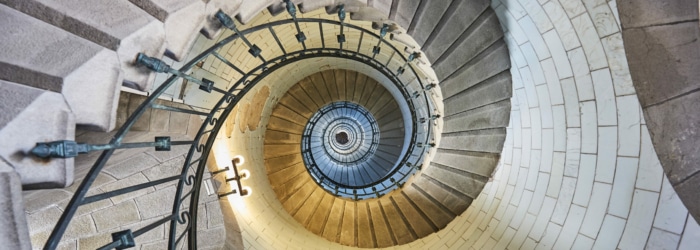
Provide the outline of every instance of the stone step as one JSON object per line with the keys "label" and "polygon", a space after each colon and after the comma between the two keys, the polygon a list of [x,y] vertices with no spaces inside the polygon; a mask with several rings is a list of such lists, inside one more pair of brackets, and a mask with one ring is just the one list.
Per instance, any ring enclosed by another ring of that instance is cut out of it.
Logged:
{"label": "stone step", "polygon": [[0,78],[16,83],[47,90],[62,94],[75,118],[76,123],[105,131],[113,130],[115,123],[117,103],[122,76],[117,55],[114,51],[107,49],[6,6],[0,4],[0,31],[4,34],[0,39],[4,52],[0,54]]}
{"label": "stone step", "polygon": [[163,23],[131,3],[127,0],[101,0],[88,2],[84,1],[34,0],[9,0],[4,3],[15,9],[95,43],[116,52],[119,58],[119,62],[128,86],[138,86],[138,90],[148,90],[154,78],[154,74],[132,63],[139,52],[151,56],[161,57],[165,49],[165,34]]}
{"label": "stone step", "polygon": [[414,15],[410,25],[407,29],[407,33],[412,36],[415,41],[421,46],[425,43],[430,35],[437,26],[441,18],[447,11],[450,6],[450,1],[421,1]]}
{"label": "stone step", "polygon": [[200,31],[204,26],[206,17],[205,4],[203,0],[128,0],[164,24],[166,49],[165,55],[177,61],[183,60],[186,56]]}
{"label": "stone step", "polygon": [[496,128],[494,129],[489,129],[472,131],[449,133],[443,133],[439,148],[457,150],[464,150],[480,152],[500,153],[504,142],[506,133],[505,128]]}
{"label": "stone step", "polygon": [[477,152],[462,150],[456,150],[438,149],[435,154],[432,163],[441,165],[452,168],[486,177],[490,177],[495,168],[500,156],[498,154]]}
{"label": "stone step", "polygon": [[206,3],[205,10],[205,22],[201,32],[204,36],[210,39],[214,39],[219,36],[224,29],[222,25],[219,20],[215,18],[215,14],[220,10],[230,16],[235,16],[237,15],[243,1],[244,0],[202,0]]}
{"label": "stone step", "polygon": [[512,96],[511,77],[510,71],[502,71],[502,72],[469,88],[462,90],[455,88],[452,90],[461,92],[456,92],[446,93],[444,101],[445,107],[444,116],[449,116],[493,103],[508,100]]}
{"label": "stone step", "polygon": [[3,107],[3,113],[0,117],[0,157],[13,167],[21,179],[21,183],[25,189],[43,188],[62,188],[72,184],[74,177],[74,162],[72,158],[65,159],[57,158],[49,160],[40,159],[30,155],[29,152],[37,142],[46,142],[62,140],[74,140],[75,132],[75,120],[63,96],[57,93],[34,88],[15,83],[0,80],[0,99]]}
{"label": "stone step", "polygon": [[241,5],[236,16],[236,18],[240,23],[245,24],[252,20],[258,14],[269,6],[276,3],[281,2],[278,0],[258,0],[254,1],[246,1],[246,3]]}
{"label": "stone step", "polygon": [[503,38],[503,32],[499,24],[494,11],[487,9],[482,15],[478,17],[470,27],[459,37],[457,41],[448,48],[443,54],[439,54],[433,61],[433,67],[437,75],[446,77],[450,75],[498,40]]}
{"label": "stone step", "polygon": [[403,0],[399,1],[393,1],[390,14],[389,19],[395,22],[399,25],[405,29],[407,29],[410,27],[412,20],[421,1],[419,0]]}
{"label": "stone step", "polygon": [[[481,13],[488,9],[490,1],[484,0],[473,0],[471,1],[455,1],[441,19],[436,27],[426,41],[422,48],[429,61],[434,62],[453,45],[456,41],[460,41],[467,29],[474,29],[474,26],[478,26],[478,19]],[[499,22],[495,22],[497,26]]]}
{"label": "stone step", "polygon": [[450,96],[461,91],[477,84],[493,76],[509,69],[510,67],[510,60],[506,45],[506,43],[501,39],[467,63],[455,72],[449,76],[442,76],[438,75],[438,77],[443,79],[440,84],[443,96]]}
{"label": "stone step", "polygon": [[11,166],[0,160],[0,226],[0,243],[7,249],[15,249],[26,250],[31,249],[31,243],[29,235],[29,231],[25,213],[22,195],[22,187],[20,178]]}
{"label": "stone step", "polygon": [[509,115],[511,108],[511,104],[509,99],[507,99],[502,101],[477,108],[446,117],[443,118],[443,133],[449,133],[465,131],[483,130],[484,129],[508,127],[509,119]]}

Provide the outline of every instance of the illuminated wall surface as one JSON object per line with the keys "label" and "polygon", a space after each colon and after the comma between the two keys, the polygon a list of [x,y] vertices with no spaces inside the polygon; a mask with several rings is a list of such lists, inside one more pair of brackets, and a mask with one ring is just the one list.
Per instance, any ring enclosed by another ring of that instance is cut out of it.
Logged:
{"label": "illuminated wall surface", "polygon": [[[240,228],[243,246],[248,249],[350,249],[346,245],[411,249],[700,249],[700,228],[681,201],[666,177],[654,149],[630,74],[615,0],[492,0],[490,13],[500,22],[510,59],[512,86],[511,111],[504,144],[495,170],[466,211],[457,214],[444,226],[406,226],[414,221],[431,220],[435,215],[422,213],[422,218],[411,218],[399,210],[371,207],[375,204],[399,207],[397,200],[386,198],[380,202],[314,198],[311,194],[301,197],[291,195],[303,186],[313,190],[316,184],[304,172],[282,178],[274,177],[270,167],[269,128],[275,125],[275,108],[295,84],[316,73],[329,70],[358,72],[384,85],[390,80],[375,69],[359,62],[331,57],[307,59],[274,71],[256,86],[237,106],[218,135],[208,167],[211,171],[228,166],[233,157],[242,156],[245,160],[240,167],[250,173],[250,177],[240,182],[251,191],[247,197],[232,195],[225,198],[223,216],[219,219],[215,198],[208,197],[200,206],[207,209],[201,230],[209,232],[213,243],[230,247],[236,244],[218,239],[232,233],[233,214]],[[61,246],[67,249],[97,247],[110,238],[105,232],[118,229],[117,220],[134,226],[157,216],[144,211],[170,189],[161,187],[95,204],[80,213]],[[51,228],[45,221],[56,221],[65,202],[74,190],[67,188],[25,197],[27,218],[34,247],[44,244]],[[239,73],[210,56],[192,75],[199,78],[206,77],[226,86],[238,79]],[[249,21],[239,29],[290,18],[286,13],[273,16],[263,6],[266,1],[244,1],[242,17]],[[157,170],[142,169],[127,175],[115,168],[99,184],[100,193],[116,189],[132,181],[150,180]],[[243,43],[237,41],[220,50],[223,56],[246,72],[259,64],[249,53]],[[145,152],[117,158],[160,166],[182,161],[178,151],[166,159]],[[293,216],[287,204],[291,200],[303,207],[325,206],[333,211],[322,218]],[[294,25],[274,27],[282,45],[291,51],[300,49]],[[190,86],[183,98],[185,103],[199,107],[210,107],[218,100]],[[186,61],[233,32],[225,31],[212,41],[199,34]],[[268,34],[247,37],[262,49],[265,57],[280,47]],[[357,220],[343,221],[343,211],[361,212],[363,206],[371,213],[382,212],[366,225]],[[424,43],[430,31],[419,37],[395,34],[394,45],[417,46],[417,39]],[[425,78],[436,80],[442,72],[432,68],[427,58],[417,63]],[[310,47],[320,47],[318,27],[303,24]],[[469,203],[449,197],[435,202],[436,213],[454,213],[443,204]],[[298,16],[338,20],[335,14],[329,15],[321,8]],[[288,180],[301,178],[309,181],[293,188],[288,196],[280,192]],[[164,229],[159,229],[142,247],[146,249],[164,241]],[[329,25],[323,30],[326,41],[335,41],[338,28]],[[346,33],[348,47],[358,46],[359,33]],[[435,134],[441,134],[450,116],[437,119]],[[348,18],[347,22],[370,30],[373,23]],[[114,221],[102,219],[106,214],[125,214],[132,211],[135,217],[115,217]],[[438,100],[443,99],[439,84],[429,94]],[[424,162],[429,163],[440,149],[431,149]],[[395,112],[406,114],[405,104],[399,100]],[[453,26],[435,32],[462,31],[465,27]],[[447,104],[437,102],[437,111],[445,113]],[[370,242],[358,242],[360,234],[370,235]],[[154,81],[157,85],[168,77],[158,73]],[[400,217],[405,224],[391,224],[390,219]],[[384,50],[377,57],[389,59],[390,51]],[[182,63],[164,59],[169,64],[179,68]],[[319,1],[309,5],[325,6],[327,1]],[[410,22],[411,15],[395,18]],[[164,96],[178,98],[174,90]],[[459,0],[450,7],[464,7]],[[378,40],[365,36],[365,42]],[[397,92],[387,88],[395,98]],[[416,236],[429,231],[426,237]],[[441,138],[435,140],[439,148]]]}

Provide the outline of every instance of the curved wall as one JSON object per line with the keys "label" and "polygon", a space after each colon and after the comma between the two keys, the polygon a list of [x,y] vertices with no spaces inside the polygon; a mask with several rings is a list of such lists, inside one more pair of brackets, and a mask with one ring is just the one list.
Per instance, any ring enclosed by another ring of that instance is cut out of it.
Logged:
{"label": "curved wall", "polygon": [[[491,4],[503,26],[511,57],[513,84],[512,113],[502,159],[492,179],[470,208],[440,231],[401,247],[412,248],[525,248],[622,248],[671,248],[694,249],[698,242],[696,235],[700,230],[663,175],[643,119],[629,73],[621,37],[615,2],[562,0],[540,3],[536,1],[495,1]],[[267,198],[272,209],[262,209],[260,213],[243,212],[245,247],[265,249],[284,245],[291,248],[312,246],[324,248],[334,245],[303,230],[297,230],[290,218],[278,213],[273,199]],[[246,201],[258,205],[260,201]]]}

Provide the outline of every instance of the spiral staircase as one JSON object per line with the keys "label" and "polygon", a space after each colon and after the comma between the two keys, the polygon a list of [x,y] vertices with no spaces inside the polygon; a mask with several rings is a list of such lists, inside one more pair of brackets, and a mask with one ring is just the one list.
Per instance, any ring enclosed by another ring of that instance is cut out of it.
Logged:
{"label": "spiral staircase", "polygon": [[[213,0],[64,2],[48,0],[0,1],[0,29],[4,34],[0,59],[0,91],[4,115],[0,117],[0,171],[5,187],[0,196],[3,229],[0,243],[13,249],[128,248],[248,248],[429,247],[459,248],[458,241],[476,248],[585,247],[591,237],[575,219],[558,219],[559,209],[573,218],[582,217],[579,190],[589,172],[570,173],[571,138],[579,104],[581,117],[586,116],[586,87],[575,86],[580,93],[575,102],[564,100],[567,168],[562,164],[559,195],[554,178],[558,161],[542,168],[518,169],[520,156],[513,157],[513,132],[527,141],[531,131],[509,121],[515,113],[517,124],[540,87],[514,86],[538,78],[521,72],[523,59],[534,69],[533,55],[540,56],[541,50],[521,52],[516,24],[518,13],[543,11],[527,1],[257,1],[253,2]],[[685,129],[681,126],[659,132],[659,112],[667,105],[683,106],[693,90],[659,96],[644,92],[654,88],[638,78],[648,65],[629,62],[653,140],[671,185],[694,216],[693,165],[674,155],[697,156],[684,142],[673,141],[673,150],[658,150],[667,142],[662,135]],[[575,198],[564,195],[572,177],[579,177]],[[521,196],[545,202],[539,215]],[[592,62],[596,55],[580,34],[584,55]],[[562,1],[566,14],[575,19],[575,1]],[[541,3],[550,16],[557,14],[559,3]],[[637,28],[649,25],[626,15],[621,19]],[[599,234],[595,247],[618,244]],[[680,235],[691,236],[693,223],[689,222]],[[626,229],[619,246],[630,246],[628,233]],[[504,188],[493,188],[502,178],[509,173]],[[661,241],[652,232],[647,248]],[[566,38],[567,33],[558,22],[554,28]],[[553,178],[541,189],[542,175]],[[697,8],[685,16],[697,21]],[[625,3],[620,5],[630,12],[635,4]],[[592,197],[600,191],[597,178]],[[575,54],[564,40],[570,58]],[[518,148],[528,155],[530,145]],[[497,171],[506,164],[516,168]],[[513,96],[514,89],[528,96]],[[697,134],[677,132],[695,139]],[[508,221],[514,213],[525,215]],[[696,243],[687,239],[680,247]],[[548,105],[539,99],[542,111]],[[550,197],[558,197],[556,208]]]}

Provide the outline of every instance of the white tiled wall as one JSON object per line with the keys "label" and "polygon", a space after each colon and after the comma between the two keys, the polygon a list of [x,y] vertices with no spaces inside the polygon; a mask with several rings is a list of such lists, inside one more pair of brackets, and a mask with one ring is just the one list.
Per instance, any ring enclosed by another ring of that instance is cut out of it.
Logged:
{"label": "white tiled wall", "polygon": [[[439,232],[397,248],[414,249],[640,249],[700,249],[700,227],[688,213],[663,174],[644,123],[628,70],[615,2],[603,0],[493,0],[492,4],[506,32],[505,36],[511,56],[514,93],[510,124],[500,164],[493,178],[468,210]],[[246,247],[261,249],[334,248],[342,246],[327,241],[301,228],[282,208],[263,182],[255,184],[260,199],[242,199],[241,226]],[[246,153],[254,155],[261,150],[241,141],[239,147],[247,147]],[[232,58],[247,58],[243,49],[228,52]],[[251,133],[249,141],[259,140],[261,134]],[[266,47],[277,46],[273,42]],[[291,69],[297,73],[302,69]]]}
{"label": "white tiled wall", "polygon": [[[599,0],[493,0],[492,4],[505,30],[513,68],[513,107],[502,159],[493,179],[470,209],[442,230],[413,244],[421,248],[492,249],[697,249],[700,245],[700,230],[664,176],[651,142],[629,74],[621,37],[615,1]],[[480,214],[479,223],[487,226],[460,235],[467,242],[477,243],[458,246],[434,245],[433,237],[440,238],[464,224],[478,223],[470,219],[472,213]]]}

